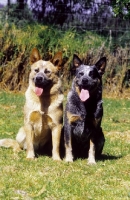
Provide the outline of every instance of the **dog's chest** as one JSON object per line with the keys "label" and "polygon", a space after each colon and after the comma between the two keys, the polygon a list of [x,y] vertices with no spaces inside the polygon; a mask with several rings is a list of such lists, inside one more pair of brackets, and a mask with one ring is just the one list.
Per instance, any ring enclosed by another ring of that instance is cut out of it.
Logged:
{"label": "dog's chest", "polygon": [[52,119],[47,115],[39,111],[34,111],[30,113],[29,118],[29,122],[33,128],[34,140],[35,146],[37,146],[39,144],[45,145],[43,144],[50,138],[51,134],[51,129],[53,125]]}
{"label": "dog's chest", "polygon": [[34,129],[37,133],[40,132],[38,133],[42,132],[43,128],[45,132],[45,130],[47,130],[53,126],[53,122],[51,117],[48,115],[39,111],[32,111],[34,112],[30,113],[29,120],[32,125],[33,125]]}
{"label": "dog's chest", "polygon": [[95,98],[91,98],[87,100],[84,104],[87,115],[87,117],[91,117],[94,116],[95,110],[96,112],[97,105],[96,96]]}
{"label": "dog's chest", "polygon": [[37,97],[33,92],[33,95],[28,95],[31,93],[27,92],[29,93],[26,93],[26,103],[24,108],[25,120],[25,124],[29,122],[33,126],[35,134],[36,135],[40,135],[44,133],[44,135],[48,134],[53,127],[58,123],[60,117],[61,119],[62,117],[62,109],[61,107],[63,99],[63,94],[60,94],[52,96],[46,95],[39,97]]}

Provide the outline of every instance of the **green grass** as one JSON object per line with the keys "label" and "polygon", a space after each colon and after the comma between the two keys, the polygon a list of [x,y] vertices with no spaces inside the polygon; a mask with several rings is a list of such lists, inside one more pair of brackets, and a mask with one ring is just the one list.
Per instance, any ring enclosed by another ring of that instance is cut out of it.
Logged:
{"label": "green grass", "polygon": [[[102,159],[98,161],[96,166],[91,166],[87,165],[87,161],[79,159],[72,163],[58,162],[52,160],[52,158],[45,156],[40,156],[36,159],[32,161],[26,160],[26,155],[25,151],[21,151],[19,154],[13,153],[12,149],[0,148],[0,199],[11,200],[21,199],[28,200],[34,199],[35,200],[78,200],[125,200],[130,199],[130,104],[129,100],[119,99],[108,99],[104,98],[104,116],[102,126],[105,134],[106,140]],[[11,93],[6,93],[0,92],[0,138],[9,137],[14,138],[19,128],[23,123],[23,115],[24,95]]]}

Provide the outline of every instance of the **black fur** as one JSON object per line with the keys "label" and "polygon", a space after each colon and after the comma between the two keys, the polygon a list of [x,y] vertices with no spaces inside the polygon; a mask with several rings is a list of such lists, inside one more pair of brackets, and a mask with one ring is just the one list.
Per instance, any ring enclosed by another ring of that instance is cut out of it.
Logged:
{"label": "black fur", "polygon": [[[87,157],[90,146],[90,139],[94,144],[95,156],[101,155],[102,151],[105,141],[104,135],[102,131],[101,124],[103,113],[102,89],[102,74],[104,73],[106,65],[106,58],[104,57],[99,60],[94,66],[89,66],[82,64],[81,60],[79,59],[77,55],[74,55],[73,60],[73,73],[75,71],[75,76],[72,83],[72,87],[67,97],[67,102],[65,110],[64,125],[64,133],[65,147],[71,151],[72,146],[72,154],[74,159],[78,157]],[[85,101],[81,100],[80,95],[81,90],[87,91],[89,96]],[[76,120],[70,120],[74,117],[77,117]],[[68,117],[68,112],[71,116],[71,118]],[[66,159],[67,162],[72,160]]]}

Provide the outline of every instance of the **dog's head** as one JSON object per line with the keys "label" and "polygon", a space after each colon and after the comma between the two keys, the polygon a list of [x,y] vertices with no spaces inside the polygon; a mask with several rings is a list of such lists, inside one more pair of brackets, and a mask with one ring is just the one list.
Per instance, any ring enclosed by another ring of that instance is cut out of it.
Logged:
{"label": "dog's head", "polygon": [[91,66],[86,65],[82,64],[82,62],[78,56],[74,54],[73,61],[73,68],[77,69],[76,70],[75,73],[74,84],[76,88],[77,93],[78,93],[81,100],[82,101],[86,101],[90,96],[96,89],[101,83],[102,80],[101,80],[103,73],[104,75],[106,64],[106,58],[104,57],[99,60],[95,65]]}
{"label": "dog's head", "polygon": [[59,65],[61,64],[62,60],[62,53],[60,52],[57,53],[51,61],[46,61],[42,60],[38,50],[35,47],[32,51],[30,58],[31,67],[30,80],[31,85],[37,96],[41,96],[44,92],[49,91],[53,85],[58,83],[59,79],[58,74]]}

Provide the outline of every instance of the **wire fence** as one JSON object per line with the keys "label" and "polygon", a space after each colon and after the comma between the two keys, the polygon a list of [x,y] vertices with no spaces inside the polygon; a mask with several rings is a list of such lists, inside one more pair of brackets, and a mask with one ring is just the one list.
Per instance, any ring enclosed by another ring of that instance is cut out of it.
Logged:
{"label": "wire fence", "polygon": [[[31,3],[33,1],[30,1],[30,4],[28,7],[29,12],[28,13],[26,7],[22,7],[25,9],[17,9],[15,6],[15,10],[12,6],[14,4],[12,4],[4,9],[0,9],[0,20],[3,15],[7,19],[14,16],[15,18],[19,13],[19,20],[21,20],[20,18],[27,20],[30,18],[30,11],[31,11],[33,19],[38,21],[41,23],[47,23],[51,24],[56,27],[63,30],[74,29],[84,32],[85,31],[92,31],[101,35],[109,37],[111,41],[111,38],[117,47],[119,43],[123,46],[125,46],[130,47],[130,18],[129,20],[125,20],[121,18],[114,17],[112,10],[110,1],[108,1],[104,0],[99,3],[96,3],[96,1],[89,3],[86,2],[84,6],[80,3],[74,4],[73,1],[68,1],[68,4],[62,3],[65,1],[56,1],[52,3],[49,2],[51,1],[38,1],[36,5],[32,4]],[[21,11],[22,15],[20,16]]]}
{"label": "wire fence", "polygon": [[[34,19],[44,23],[46,22],[56,26],[64,30],[68,29],[72,29],[74,28],[78,30],[79,29],[84,31],[88,30],[93,31],[95,31],[102,34],[109,34],[111,29],[111,34],[113,37],[117,37],[127,31],[130,31],[130,20],[124,20],[120,18],[114,17],[113,13],[112,12],[110,4],[106,1],[102,1],[102,3],[91,3],[91,6],[88,4],[84,7],[77,5],[79,4],[73,5],[72,4],[70,0],[70,4],[59,3],[55,5],[55,4],[46,3],[44,11],[42,11],[40,6],[35,8],[33,4],[32,9],[32,14]],[[8,19],[8,15],[14,15],[14,13],[20,13],[22,10],[22,17],[23,19],[27,19],[30,17],[30,13],[25,9],[17,9],[13,10],[13,8],[7,6],[6,9],[0,9],[0,19],[2,15],[7,17]]]}
{"label": "wire fence", "polygon": [[[74,6],[70,0],[70,4],[58,3],[60,4],[51,4],[45,3],[44,8],[45,6],[44,13],[40,6],[36,7],[33,4],[31,12],[33,19],[40,22],[40,23],[47,24],[47,23],[52,25],[63,31],[70,29],[74,29],[82,33],[88,31],[92,32],[97,34],[107,38],[108,42],[111,47],[112,53],[119,61],[120,66],[126,64],[128,71],[126,72],[128,77],[130,80],[130,20],[125,20],[121,18],[114,17],[110,4],[106,1],[102,1],[102,3],[96,3],[88,4],[84,7],[78,4]],[[19,20],[29,20],[30,16],[30,12],[27,12],[27,9],[14,9],[14,11],[12,7],[7,7],[7,9],[0,9],[0,19],[3,15],[7,19],[14,16],[15,17],[22,12],[22,15],[19,15]]]}
{"label": "wire fence", "polygon": [[[64,31],[70,29],[77,29],[75,30],[84,32],[87,31],[91,31],[106,37],[109,37],[110,42],[112,41],[114,46],[116,47],[113,48],[117,48],[120,45],[124,47],[126,47],[125,46],[130,48],[130,20],[125,20],[121,18],[114,17],[110,4],[110,2],[104,0],[100,3],[96,3],[94,2],[90,4],[86,3],[84,7],[80,3],[75,4],[74,5],[72,0],[68,4],[64,4],[63,1],[58,1],[61,3],[56,3],[56,2],[52,4],[48,3],[50,1],[44,1],[46,2],[44,6],[37,3],[38,6],[32,5],[30,3],[29,12],[27,10],[25,6],[24,9],[15,9],[11,6],[13,5],[7,6],[5,10],[0,9],[0,19],[2,15],[3,16],[7,19],[14,16],[15,18],[19,13],[19,20],[29,20],[30,18],[30,11],[31,9],[32,18],[37,21],[44,24],[47,23],[51,24]],[[41,6],[45,7],[43,11]],[[21,11],[23,13],[20,15]]]}

